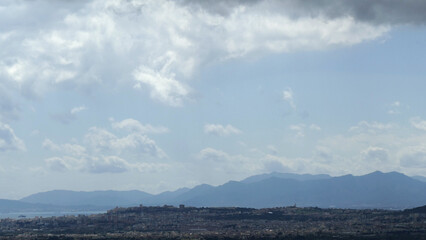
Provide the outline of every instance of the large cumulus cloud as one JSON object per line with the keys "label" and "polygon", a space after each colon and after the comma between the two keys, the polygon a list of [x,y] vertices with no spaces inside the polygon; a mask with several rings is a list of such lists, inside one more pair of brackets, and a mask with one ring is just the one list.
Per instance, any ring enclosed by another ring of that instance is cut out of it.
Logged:
{"label": "large cumulus cloud", "polygon": [[[145,131],[136,131],[126,132],[123,136],[119,136],[103,128],[95,127],[91,127],[87,132],[83,138],[82,145],[78,143],[70,143],[58,144],[49,139],[45,139],[42,145],[44,149],[55,154],[55,156],[45,159],[46,164],[51,170],[58,171],[79,171],[93,173],[119,173],[131,171],[150,172],[161,170],[167,168],[168,164],[158,161],[167,158],[166,153],[158,146],[156,142],[144,134]],[[144,125],[134,119],[126,119],[120,122],[112,122],[113,129],[123,129],[120,127],[135,126],[140,130],[142,126],[149,126],[149,131],[154,130],[163,130],[167,128],[163,127],[157,127],[155,128],[150,125]],[[163,133],[158,131],[155,133]]]}
{"label": "large cumulus cloud", "polygon": [[[192,96],[191,77],[203,64],[254,54],[276,53],[303,50],[311,50],[350,45],[378,38],[388,31],[393,23],[385,13],[395,5],[399,6],[396,1],[379,1],[368,5],[366,1],[343,1],[204,1],[195,3],[191,1],[134,1],[97,0],[87,2],[75,1],[2,1],[0,5],[0,87],[32,99],[42,97],[44,93],[59,88],[89,91],[95,87],[123,85],[132,87],[158,101],[171,106],[181,106]],[[406,7],[391,12],[400,23],[419,23],[424,18],[419,13],[423,6],[415,6],[414,1],[409,1]],[[16,108],[9,104],[10,108],[2,107],[13,112]],[[411,15],[403,13],[411,9],[415,12]]]}

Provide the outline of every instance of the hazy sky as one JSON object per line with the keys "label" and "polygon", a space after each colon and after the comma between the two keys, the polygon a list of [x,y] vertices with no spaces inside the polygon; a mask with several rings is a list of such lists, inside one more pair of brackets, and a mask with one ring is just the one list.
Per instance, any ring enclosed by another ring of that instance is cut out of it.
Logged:
{"label": "hazy sky", "polygon": [[32,193],[57,189],[82,190],[123,190],[136,189],[154,193],[202,183],[219,184],[256,174],[274,171],[301,173],[353,174],[358,175],[377,170],[402,172],[408,175],[426,175],[426,0],[355,0],[205,1],[165,0],[33,1],[1,0],[0,5],[0,198],[16,199]]}

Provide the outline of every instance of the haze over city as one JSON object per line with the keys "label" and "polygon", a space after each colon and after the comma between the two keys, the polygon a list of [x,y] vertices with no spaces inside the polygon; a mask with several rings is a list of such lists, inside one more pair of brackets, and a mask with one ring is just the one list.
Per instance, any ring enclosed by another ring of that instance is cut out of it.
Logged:
{"label": "haze over city", "polygon": [[426,176],[426,67],[426,2],[413,0],[399,1],[315,1],[193,1],[189,0],[133,1],[100,0],[88,1],[25,1],[3,0],[0,6],[0,198],[19,199],[34,193],[60,189],[80,191],[107,190],[138,190],[155,193],[203,184],[219,185],[232,180],[240,180],[253,175],[273,172],[323,174],[338,176],[347,174],[362,175],[378,170],[385,172],[396,171],[411,176]]}

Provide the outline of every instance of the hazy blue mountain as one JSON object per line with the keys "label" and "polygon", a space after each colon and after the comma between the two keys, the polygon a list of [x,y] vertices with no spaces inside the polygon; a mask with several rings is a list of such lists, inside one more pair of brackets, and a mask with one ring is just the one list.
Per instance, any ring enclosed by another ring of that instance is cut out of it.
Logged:
{"label": "hazy blue mountain", "polygon": [[144,192],[135,190],[131,191],[101,191],[83,192],[60,190],[51,191],[34,194],[24,198],[20,201],[31,203],[35,203],[50,204],[60,206],[76,206],[85,205],[102,206],[109,207],[122,206],[137,205],[144,202],[152,196],[151,194]]}
{"label": "hazy blue mountain", "polygon": [[146,206],[153,205],[163,205],[168,203],[172,200],[170,199],[175,199],[179,197],[181,195],[191,190],[192,189],[186,188],[180,188],[180,189],[173,191],[169,191],[163,192],[157,195],[154,195],[149,198],[145,199],[144,202],[141,203],[144,205],[148,205]]}
{"label": "hazy blue mountain", "polygon": [[326,174],[319,174],[315,175],[309,174],[301,174],[287,173],[271,172],[273,173],[262,174],[249,177],[241,181],[241,182],[246,183],[251,183],[261,181],[272,177],[279,178],[292,179],[301,181],[312,180],[326,179],[331,178],[331,176]]}
{"label": "hazy blue mountain", "polygon": [[394,172],[388,173],[376,172],[362,176],[355,176],[349,175],[324,179],[299,181],[299,180],[272,177],[261,181],[249,183],[239,182],[229,182],[223,185],[216,187],[212,187],[202,194],[193,194],[191,190],[183,194],[176,201],[170,203],[176,204],[179,202],[189,205],[196,206],[230,206],[253,207],[259,208],[264,207],[287,206],[295,204],[299,206],[336,207],[343,208],[391,208],[400,209],[419,206],[426,204],[426,183],[418,181],[399,173]]}
{"label": "hazy blue mountain", "polygon": [[262,208],[267,207],[287,206],[297,204],[297,206],[308,206],[348,208],[386,208],[403,209],[421,206],[426,204],[426,183],[414,179],[397,172],[384,173],[380,172],[375,172],[362,176],[347,175],[338,177],[331,177],[327,175],[304,175],[276,173],[259,175],[248,178],[240,182],[232,181],[217,187],[205,184],[197,186],[191,189],[185,188],[170,192],[164,192],[157,195],[153,195],[139,191],[105,191],[85,192],[63,191],[53,191],[35,194],[22,199],[23,202],[68,206],[90,205],[104,207],[126,206],[143,204],[144,205],[162,205],[167,204],[176,205],[183,204],[191,206],[233,206]]}

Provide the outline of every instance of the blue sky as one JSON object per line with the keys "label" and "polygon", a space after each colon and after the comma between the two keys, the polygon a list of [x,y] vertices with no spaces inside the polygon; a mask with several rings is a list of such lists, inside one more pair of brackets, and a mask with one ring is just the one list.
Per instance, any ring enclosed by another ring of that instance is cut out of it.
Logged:
{"label": "blue sky", "polygon": [[0,5],[0,145],[0,198],[16,199],[32,193],[57,189],[84,190],[125,190],[136,189],[154,193],[205,183],[217,185],[230,180],[240,180],[251,175],[275,171],[301,173],[326,173],[334,176],[348,174],[360,175],[377,170],[402,172],[408,175],[426,175],[426,116],[425,101],[426,51],[425,4],[415,1],[379,1],[375,2],[347,1],[343,4],[330,0],[320,3],[313,1],[165,1],[57,1],[3,1]]}

